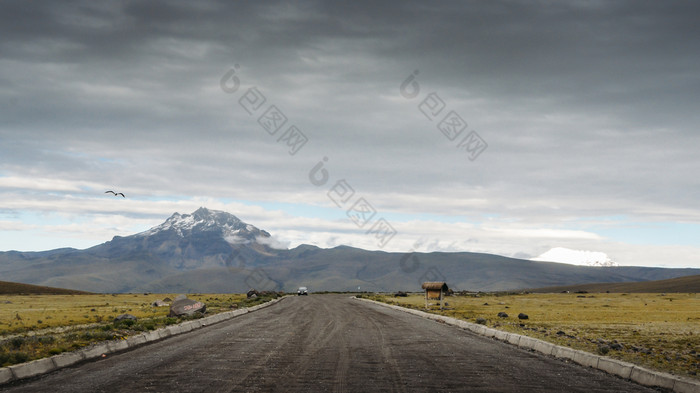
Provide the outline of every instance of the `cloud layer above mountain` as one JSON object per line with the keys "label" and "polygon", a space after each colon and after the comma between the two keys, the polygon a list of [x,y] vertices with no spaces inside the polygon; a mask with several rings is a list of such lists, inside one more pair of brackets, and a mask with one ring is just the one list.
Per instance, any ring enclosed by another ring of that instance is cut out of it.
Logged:
{"label": "cloud layer above mountain", "polygon": [[[699,166],[698,101],[700,41],[694,28],[700,5],[684,2],[581,1],[539,4],[511,1],[425,3],[421,2],[188,2],[4,2],[0,11],[0,249],[40,250],[64,246],[85,247],[156,225],[175,211],[189,212],[201,206],[228,211],[272,234],[283,244],[352,245],[371,249],[473,251],[532,258],[556,247],[603,252],[622,265],[700,266]],[[375,231],[389,228],[397,233],[384,245]],[[102,194],[107,188],[128,195],[123,201]]]}

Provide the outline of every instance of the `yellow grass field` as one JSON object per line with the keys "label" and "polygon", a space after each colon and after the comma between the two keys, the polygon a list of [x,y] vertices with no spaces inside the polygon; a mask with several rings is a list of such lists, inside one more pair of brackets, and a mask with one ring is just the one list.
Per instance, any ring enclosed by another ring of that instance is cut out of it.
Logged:
{"label": "yellow grass field", "polygon": [[[473,322],[480,322],[492,327],[541,339],[558,344],[616,358],[649,368],[698,379],[700,368],[700,296],[696,294],[662,294],[563,293],[559,294],[522,294],[502,295],[494,294],[462,295],[447,297],[448,306],[442,312],[432,307],[432,312]],[[422,293],[402,298],[389,295],[372,297],[377,300],[423,310],[426,304]],[[529,319],[518,319],[518,313],[526,313]],[[497,316],[499,312],[506,312],[509,317],[503,318]]]}
{"label": "yellow grass field", "polygon": [[[124,338],[147,330],[151,330],[198,316],[178,318],[168,318],[169,307],[152,307],[154,300],[167,298],[174,299],[176,294],[82,294],[80,295],[0,295],[0,366],[5,366],[39,358],[79,348],[99,341]],[[207,306],[207,314],[213,314],[240,307],[246,307],[269,300],[269,297],[263,296],[254,299],[247,299],[245,294],[189,294],[188,298],[204,302]],[[114,317],[126,313],[131,314],[139,318],[136,323],[131,322],[114,324]]]}
{"label": "yellow grass field", "polygon": [[[152,307],[151,304],[158,299],[162,300],[167,297],[174,299],[177,294],[91,294],[89,295],[0,295],[0,336],[13,333],[20,333],[31,330],[105,322],[111,322],[117,315],[128,313],[140,318],[165,317],[169,311],[169,307]],[[198,294],[187,296],[193,299],[205,302],[210,313],[218,312],[222,305],[226,306],[242,301],[246,295],[230,294],[216,295]]]}

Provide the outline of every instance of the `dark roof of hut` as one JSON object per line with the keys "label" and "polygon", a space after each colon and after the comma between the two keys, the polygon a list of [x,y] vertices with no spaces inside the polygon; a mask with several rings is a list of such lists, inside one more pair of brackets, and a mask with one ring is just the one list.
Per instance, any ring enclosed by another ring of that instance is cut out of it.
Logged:
{"label": "dark roof of hut", "polygon": [[434,290],[440,290],[447,291],[448,287],[446,283],[444,282],[425,282],[421,285],[423,289]]}

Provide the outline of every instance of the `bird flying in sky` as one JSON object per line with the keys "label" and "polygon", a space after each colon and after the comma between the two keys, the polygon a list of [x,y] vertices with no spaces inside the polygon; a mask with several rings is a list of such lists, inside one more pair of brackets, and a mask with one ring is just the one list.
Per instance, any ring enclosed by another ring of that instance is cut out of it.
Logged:
{"label": "bird flying in sky", "polygon": [[111,190],[109,190],[104,193],[111,193],[115,195],[113,196],[123,196],[121,197],[125,198],[125,195],[122,193],[121,192],[117,193]]}

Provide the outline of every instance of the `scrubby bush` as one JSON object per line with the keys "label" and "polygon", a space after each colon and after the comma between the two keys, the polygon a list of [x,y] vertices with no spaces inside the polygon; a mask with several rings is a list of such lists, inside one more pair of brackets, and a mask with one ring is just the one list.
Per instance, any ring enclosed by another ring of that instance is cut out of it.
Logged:
{"label": "scrubby bush", "polygon": [[64,347],[56,347],[49,350],[49,355],[56,355],[64,352],[68,350]]}
{"label": "scrubby bush", "polygon": [[91,341],[95,341],[110,340],[115,338],[115,332],[109,331],[95,330],[97,331],[88,331],[83,333],[80,338],[84,340]]}
{"label": "scrubby bush", "polygon": [[133,325],[132,329],[140,331],[149,330],[154,330],[155,328],[155,322],[153,321],[142,321],[137,324]]}
{"label": "scrubby bush", "polygon": [[51,344],[55,342],[55,337],[53,336],[39,336],[38,338],[37,336],[37,341],[42,344]]}
{"label": "scrubby bush", "polygon": [[15,337],[10,340],[10,344],[13,349],[19,349],[25,342],[25,338],[23,337]]}
{"label": "scrubby bush", "polygon": [[114,322],[114,327],[118,329],[119,328],[128,328],[135,324],[136,322],[135,320],[131,319],[124,319]]}
{"label": "scrubby bush", "polygon": [[27,362],[29,360],[29,356],[27,353],[21,352],[17,352],[15,353],[14,354],[14,362],[15,364]]}
{"label": "scrubby bush", "polygon": [[0,352],[0,366],[7,366],[26,362],[29,358],[29,355],[23,352],[6,352],[2,351],[4,352]]}

